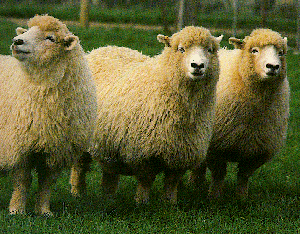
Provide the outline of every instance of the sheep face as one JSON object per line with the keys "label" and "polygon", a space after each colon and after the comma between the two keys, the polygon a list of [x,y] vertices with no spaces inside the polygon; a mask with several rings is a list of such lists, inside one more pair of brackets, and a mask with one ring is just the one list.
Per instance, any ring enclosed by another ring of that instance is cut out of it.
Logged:
{"label": "sheep face", "polygon": [[282,50],[278,49],[273,45],[268,45],[262,48],[256,47],[252,48],[250,52],[253,54],[253,58],[254,66],[256,72],[262,80],[264,80],[270,78],[276,77],[279,75],[282,68],[282,64],[281,57],[285,55],[284,54]]}
{"label": "sheep face", "polygon": [[39,66],[43,66],[48,63],[61,57],[64,53],[66,51],[72,50],[78,41],[77,37],[73,35],[66,35],[62,38],[57,32],[53,31],[45,31],[41,30],[39,26],[34,26],[28,29],[17,28],[17,32],[18,36],[15,37],[11,46],[12,54],[14,57],[21,61]]}
{"label": "sheep face", "polygon": [[181,53],[185,53],[184,58],[184,70],[186,74],[186,76],[192,79],[193,80],[197,80],[202,78],[205,76],[205,72],[209,64],[209,59],[211,52],[212,51],[204,49],[200,46],[193,46],[192,48],[188,48],[186,51],[183,47],[179,46],[178,49]]}
{"label": "sheep face", "polygon": [[195,27],[191,26],[185,28],[179,32],[174,34],[171,38],[161,35],[157,37],[158,41],[164,43],[171,53],[172,58],[176,58],[176,63],[181,64],[180,67],[184,75],[190,79],[195,81],[200,80],[206,77],[207,71],[211,64],[217,57],[217,53],[219,46],[220,41],[222,40],[223,36],[217,37],[218,38],[213,37],[207,29],[200,27]]}
{"label": "sheep face", "polygon": [[234,38],[230,38],[229,42],[235,45],[236,48],[242,50],[240,62],[240,70],[241,74],[245,77],[255,77],[259,81],[270,81],[277,78],[281,77],[285,77],[286,67],[286,60],[285,56],[287,49],[287,38],[282,38],[278,33],[268,29],[258,29],[253,31],[251,35],[242,40]]}

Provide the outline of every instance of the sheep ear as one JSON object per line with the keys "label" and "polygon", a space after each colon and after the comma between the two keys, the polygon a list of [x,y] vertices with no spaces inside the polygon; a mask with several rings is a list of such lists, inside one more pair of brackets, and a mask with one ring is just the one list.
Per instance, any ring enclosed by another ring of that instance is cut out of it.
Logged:
{"label": "sheep ear", "polygon": [[79,44],[79,38],[77,36],[73,35],[69,35],[64,38],[64,42],[65,50],[72,50],[77,44],[78,42]]}
{"label": "sheep ear", "polygon": [[28,30],[21,27],[17,27],[19,28],[16,28],[16,32],[18,36],[19,35],[24,33]]}
{"label": "sheep ear", "polygon": [[288,41],[287,37],[284,37],[283,39],[285,44],[286,46]]}
{"label": "sheep ear", "polygon": [[243,49],[245,44],[245,42],[241,39],[239,39],[232,37],[230,38],[229,39],[229,43],[235,45],[233,46],[237,49]]}
{"label": "sheep ear", "polygon": [[224,35],[220,35],[219,37],[215,37],[215,41],[216,40],[219,45],[222,40]]}
{"label": "sheep ear", "polygon": [[157,39],[160,43],[164,43],[166,45],[164,46],[170,47],[170,38],[167,36],[165,36],[161,34],[160,33],[157,37]]}

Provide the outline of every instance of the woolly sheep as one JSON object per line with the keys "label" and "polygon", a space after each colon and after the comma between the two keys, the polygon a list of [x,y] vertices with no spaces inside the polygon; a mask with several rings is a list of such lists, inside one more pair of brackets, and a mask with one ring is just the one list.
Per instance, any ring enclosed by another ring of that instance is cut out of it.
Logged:
{"label": "woolly sheep", "polygon": [[31,170],[36,169],[38,173],[38,182],[39,186],[35,211],[42,215],[51,215],[50,206],[50,187],[54,182],[61,169],[72,164],[87,150],[96,119],[96,91],[92,76],[77,36],[73,35],[59,20],[47,15],[37,15],[28,21],[28,30],[20,28],[16,30],[18,35],[14,38],[11,48],[13,56],[1,56],[0,63],[0,105],[1,109],[0,124],[0,169],[10,169],[13,182],[13,192],[9,207],[10,214],[25,213],[26,199],[26,194],[31,184]]}
{"label": "woolly sheep", "polygon": [[[98,115],[94,139],[95,145],[92,155],[101,165],[103,169],[102,186],[106,194],[113,195],[116,191],[120,175],[135,175],[138,181],[138,186],[135,199],[137,203],[144,203],[148,202],[151,186],[157,174],[161,172],[165,172],[165,198],[171,202],[176,203],[178,182],[186,170],[201,163],[205,157],[211,135],[211,126],[214,115],[215,93],[215,88],[218,78],[219,67],[217,53],[222,36],[218,38],[213,37],[207,29],[200,27],[187,27],[170,37],[158,35],[158,40],[166,45],[161,54],[154,57],[149,57],[127,48],[111,47],[100,48],[92,51],[87,57],[97,86],[98,102]],[[84,185],[85,171],[79,166],[74,166],[72,172],[71,181],[73,193],[80,194]]]}
{"label": "woolly sheep", "polygon": [[[242,200],[248,197],[248,179],[254,172],[258,168],[273,157],[283,147],[286,137],[289,113],[289,86],[286,73],[286,66],[287,38],[282,38],[280,34],[269,29],[256,29],[248,36],[243,40],[234,38],[230,38],[230,43],[234,44],[237,49],[233,50],[222,49],[219,53],[220,67],[220,77],[217,86],[217,104],[216,116],[213,128],[213,136],[208,150],[207,161],[207,165],[212,173],[212,181],[210,187],[209,196],[212,198],[219,198],[222,194],[222,189],[224,178],[226,174],[226,162],[238,162],[237,187],[237,194]],[[201,183],[205,179],[206,165],[205,163],[192,173],[191,180],[197,183]]]}

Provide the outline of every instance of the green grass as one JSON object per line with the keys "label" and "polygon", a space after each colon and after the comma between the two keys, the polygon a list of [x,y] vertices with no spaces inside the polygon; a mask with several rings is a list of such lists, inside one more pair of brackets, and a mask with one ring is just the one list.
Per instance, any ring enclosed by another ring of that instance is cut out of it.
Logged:
{"label": "green grass", "polygon": [[[152,8],[143,6],[142,4],[129,7],[124,7],[104,8],[100,6],[92,6],[90,12],[89,17],[90,21],[106,23],[126,23],[146,25],[162,25],[164,24],[163,20],[166,20],[170,26],[176,26],[178,6],[169,4],[168,9],[168,13],[166,17],[162,17],[161,13],[158,7],[154,7]],[[7,1],[6,3],[0,3],[0,16],[5,17],[26,18],[30,18],[37,14],[48,14],[53,16],[62,20],[69,20],[78,21],[79,19],[80,6],[75,4],[40,4],[35,1],[29,2],[11,3]],[[296,35],[297,25],[294,15],[296,15],[295,11],[287,13],[287,10],[277,10],[270,11],[268,14],[266,25],[264,26],[283,33],[284,36],[289,35],[289,46],[296,47]],[[232,10],[226,11],[221,9],[209,8],[209,10],[204,8],[199,10],[197,17],[196,24],[209,28],[225,29],[232,30],[233,14]],[[241,8],[238,13],[237,29],[245,30],[248,34],[252,29],[259,27],[261,22],[260,15],[247,8]]]}
{"label": "green grass", "polygon": [[5,20],[1,20],[1,18],[0,17],[0,22],[1,26],[0,27],[1,31],[0,50],[0,54],[10,54],[10,45],[12,41],[12,38],[17,35],[16,34],[15,30],[17,27],[17,25]]}
{"label": "green grass", "polygon": [[[179,200],[178,206],[171,206],[160,202],[163,175],[159,175],[153,187],[151,194],[151,202],[148,206],[136,207],[133,199],[135,194],[136,180],[131,177],[122,177],[115,202],[107,202],[100,189],[101,170],[95,163],[87,177],[88,187],[87,196],[81,200],[73,198],[69,192],[69,171],[65,170],[54,187],[51,202],[51,206],[55,216],[50,218],[37,217],[33,213],[34,202],[37,185],[35,173],[32,188],[29,194],[28,215],[12,217],[8,215],[8,206],[12,190],[11,182],[9,177],[0,177],[1,190],[0,201],[0,233],[119,233],[300,233],[300,215],[299,211],[300,199],[300,151],[299,147],[300,137],[300,83],[299,56],[288,53],[288,72],[291,88],[291,113],[287,143],[281,153],[275,157],[273,161],[266,164],[256,171],[250,182],[250,198],[245,202],[240,202],[233,195],[234,191],[236,171],[236,165],[231,163],[226,181],[225,197],[224,201],[217,203],[211,203],[206,199],[207,187],[203,190],[194,190],[186,185],[186,176],[178,192]],[[121,29],[91,28],[86,30],[71,25],[71,30],[80,37],[83,46],[86,51],[110,44],[131,47],[151,56],[159,53],[163,47],[156,40],[156,35],[162,32],[131,29]],[[4,20],[0,20],[1,39],[0,44],[0,54],[9,54],[9,46],[17,26]],[[230,35],[225,35],[225,42]]]}
{"label": "green grass", "polygon": [[[105,8],[93,5],[90,10],[90,20],[92,21],[118,23],[129,23],[151,25],[162,25],[164,20],[158,7],[154,7],[152,8],[143,6],[142,4],[129,7],[121,7]],[[33,0],[32,3],[23,2],[19,3],[11,3],[7,1],[7,3],[0,3],[0,16],[22,18],[30,18],[37,14],[43,14],[47,13],[63,20],[78,20],[79,18],[80,6],[75,4],[39,4]],[[197,17],[197,23],[206,27],[228,28],[232,28],[233,14],[231,10],[227,11],[220,9],[211,9],[208,11],[200,8]],[[297,11],[288,13],[282,11],[274,10],[269,13],[267,20],[267,26],[279,31],[296,32],[296,20],[291,15],[295,15]],[[247,7],[246,9],[240,8],[238,14],[238,28],[246,29],[251,28],[257,28],[260,24],[260,15],[256,14],[252,10]],[[170,25],[175,25],[177,20],[177,13],[178,9],[177,5],[169,4],[168,9],[169,10],[166,19]]]}

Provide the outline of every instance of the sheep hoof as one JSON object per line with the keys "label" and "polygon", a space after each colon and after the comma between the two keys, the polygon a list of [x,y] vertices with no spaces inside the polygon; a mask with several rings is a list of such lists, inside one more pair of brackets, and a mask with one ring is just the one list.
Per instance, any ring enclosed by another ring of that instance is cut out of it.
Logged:
{"label": "sheep hoof", "polygon": [[147,198],[143,197],[145,198],[138,197],[135,197],[136,204],[139,206],[140,205],[144,205],[149,204],[149,197]]}
{"label": "sheep hoof", "polygon": [[50,207],[48,206],[42,207],[36,206],[35,211],[36,214],[40,216],[46,217],[50,217],[54,215],[53,214],[50,210]]}
{"label": "sheep hoof", "polygon": [[209,191],[208,196],[207,195],[208,200],[212,201],[212,202],[216,201],[220,201],[222,198],[222,191],[220,190],[217,190],[213,191]]}
{"label": "sheep hoof", "polygon": [[176,205],[177,203],[177,192],[176,194],[174,193],[167,193],[166,195],[165,193],[164,201],[172,205]]}
{"label": "sheep hoof", "polygon": [[105,200],[104,198],[105,203],[108,203],[112,204],[116,202],[117,200],[116,194],[108,194],[105,196]]}
{"label": "sheep hoof", "polygon": [[72,186],[71,191],[71,195],[76,198],[80,198],[84,197],[85,193],[85,192],[80,189],[76,188]]}
{"label": "sheep hoof", "polygon": [[40,216],[45,218],[49,218],[54,216],[52,212],[50,211],[45,213],[40,214]]}
{"label": "sheep hoof", "polygon": [[46,217],[45,218],[49,217],[53,217],[55,215],[49,210],[47,211],[41,211],[37,212],[36,210],[36,214],[42,217]]}
{"label": "sheep hoof", "polygon": [[19,209],[10,209],[9,214],[12,215],[25,215],[26,214],[25,210],[21,209],[17,210]]}
{"label": "sheep hoof", "polygon": [[236,194],[239,199],[239,200],[244,201],[246,201],[248,198],[248,189],[246,188],[237,188],[236,193]]}
{"label": "sheep hoof", "polygon": [[177,205],[177,200],[170,199],[166,199],[165,197],[164,201],[165,199],[165,202],[171,205],[175,205],[173,206]]}
{"label": "sheep hoof", "polygon": [[194,189],[200,189],[200,190],[206,186],[207,186],[207,182],[206,178],[199,177],[195,177],[191,175],[188,179],[187,184],[188,186],[193,188]]}

